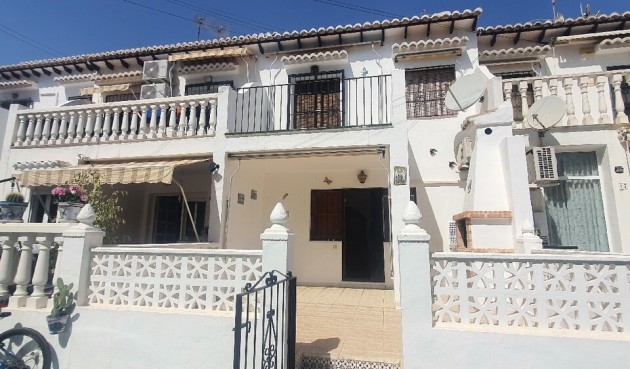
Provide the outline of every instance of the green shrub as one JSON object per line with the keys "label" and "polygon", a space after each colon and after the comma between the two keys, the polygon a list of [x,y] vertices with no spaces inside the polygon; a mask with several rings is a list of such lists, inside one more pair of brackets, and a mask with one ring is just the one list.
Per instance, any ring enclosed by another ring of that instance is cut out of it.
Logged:
{"label": "green shrub", "polygon": [[21,193],[17,192],[12,192],[8,194],[7,194],[5,199],[7,202],[11,202],[18,203],[24,202],[24,197]]}

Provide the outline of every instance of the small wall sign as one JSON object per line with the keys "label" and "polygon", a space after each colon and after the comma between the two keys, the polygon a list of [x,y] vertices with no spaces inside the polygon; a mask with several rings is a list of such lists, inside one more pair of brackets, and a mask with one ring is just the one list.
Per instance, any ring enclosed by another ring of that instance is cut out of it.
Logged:
{"label": "small wall sign", "polygon": [[251,192],[250,198],[253,200],[256,200],[257,198],[257,191],[252,189]]}
{"label": "small wall sign", "polygon": [[237,203],[240,204],[244,204],[245,200],[245,198],[244,194],[240,193],[238,193],[237,199]]}
{"label": "small wall sign", "polygon": [[399,166],[395,166],[394,169],[394,185],[406,185],[407,183],[407,168],[405,167]]}

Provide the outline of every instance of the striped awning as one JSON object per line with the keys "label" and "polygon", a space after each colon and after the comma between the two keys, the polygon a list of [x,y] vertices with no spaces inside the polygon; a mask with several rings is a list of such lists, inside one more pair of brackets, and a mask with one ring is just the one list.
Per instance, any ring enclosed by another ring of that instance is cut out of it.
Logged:
{"label": "striped awning", "polygon": [[89,88],[84,88],[80,89],[80,94],[83,95],[91,95],[95,93],[112,92],[121,91],[125,91],[129,89],[131,84],[127,83],[125,84],[108,85]]}
{"label": "striped awning", "polygon": [[198,51],[186,53],[173,54],[168,57],[169,61],[186,61],[206,59],[215,58],[232,58],[251,55],[253,54],[246,48],[234,48],[232,49],[215,49],[204,51]]}
{"label": "striped awning", "polygon": [[75,166],[55,169],[27,171],[13,174],[21,185],[30,187],[52,185],[62,185],[73,181],[78,174],[90,171],[94,171],[99,174],[100,181],[104,184],[156,183],[161,183],[170,184],[173,178],[173,174],[176,167],[185,166],[211,160],[210,159],[178,159],[159,161],[146,161],[82,164]]}

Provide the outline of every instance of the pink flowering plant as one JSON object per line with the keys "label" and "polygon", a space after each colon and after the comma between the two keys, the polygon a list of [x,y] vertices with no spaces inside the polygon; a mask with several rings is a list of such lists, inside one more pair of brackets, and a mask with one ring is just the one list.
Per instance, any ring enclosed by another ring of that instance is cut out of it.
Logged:
{"label": "pink flowering plant", "polygon": [[75,203],[81,203],[85,204],[88,200],[88,196],[84,190],[80,185],[76,184],[71,184],[66,187],[62,186],[55,187],[51,192],[56,202]]}

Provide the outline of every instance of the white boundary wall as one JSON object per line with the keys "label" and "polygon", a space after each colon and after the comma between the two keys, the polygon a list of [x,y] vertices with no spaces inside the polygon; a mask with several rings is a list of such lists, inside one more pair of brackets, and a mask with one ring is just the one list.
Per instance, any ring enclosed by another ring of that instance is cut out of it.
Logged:
{"label": "white boundary wall", "polygon": [[541,369],[606,367],[611,368],[627,368],[630,361],[630,336],[628,332],[630,297],[628,290],[628,276],[630,272],[630,258],[624,256],[600,255],[522,255],[429,253],[429,235],[419,228],[408,208],[405,220],[407,224],[399,235],[401,272],[401,298],[404,368],[411,368],[534,368]]}

